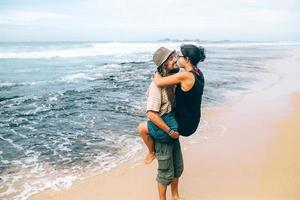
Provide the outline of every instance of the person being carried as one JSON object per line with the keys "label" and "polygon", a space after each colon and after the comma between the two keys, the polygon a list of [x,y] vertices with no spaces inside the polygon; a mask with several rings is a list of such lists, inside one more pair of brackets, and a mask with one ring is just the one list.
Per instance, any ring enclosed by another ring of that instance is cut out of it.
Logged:
{"label": "person being carried", "polygon": [[178,125],[178,131],[181,136],[189,136],[193,134],[196,130],[200,122],[201,116],[201,109],[202,99],[205,83],[204,76],[199,65],[202,62],[206,59],[205,49],[191,44],[185,44],[181,46],[177,56],[177,65],[184,70],[183,71],[166,77],[162,77],[159,73],[156,73],[154,77],[154,81],[157,86],[162,88],[176,85],[175,95],[176,105],[175,110],[175,115]]}

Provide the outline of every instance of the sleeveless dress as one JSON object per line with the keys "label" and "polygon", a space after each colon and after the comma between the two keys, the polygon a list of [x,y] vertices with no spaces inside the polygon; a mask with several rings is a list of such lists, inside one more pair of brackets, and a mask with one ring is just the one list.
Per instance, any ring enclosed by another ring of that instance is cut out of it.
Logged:
{"label": "sleeveless dress", "polygon": [[183,91],[181,88],[181,84],[177,84],[175,95],[176,106],[175,109],[175,115],[178,125],[178,132],[183,136],[189,136],[193,134],[196,130],[200,121],[201,115],[201,107],[203,91],[205,82],[203,74],[200,70],[198,74],[194,71],[190,71],[192,72],[195,78],[195,82],[192,88],[188,91]]}

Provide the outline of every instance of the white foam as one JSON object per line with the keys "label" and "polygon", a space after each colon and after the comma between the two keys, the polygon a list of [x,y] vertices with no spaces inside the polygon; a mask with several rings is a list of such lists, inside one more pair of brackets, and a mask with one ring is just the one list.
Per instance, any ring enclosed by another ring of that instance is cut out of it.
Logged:
{"label": "white foam", "polygon": [[11,163],[7,160],[1,159],[1,162],[4,164],[8,164]]}
{"label": "white foam", "polygon": [[38,160],[38,156],[37,155],[33,155],[33,156],[28,157],[25,159],[23,160],[25,161],[23,161],[25,165],[30,165],[28,164],[36,163]]}
{"label": "white foam", "polygon": [[3,138],[0,134],[0,139],[1,139],[7,142],[17,149],[20,150],[24,150],[22,146],[19,145],[14,143],[11,139],[7,138]]}
{"label": "white foam", "polygon": [[92,77],[87,75],[88,74],[82,73],[78,73],[74,74],[71,74],[66,76],[61,79],[62,81],[69,82],[75,82],[83,80],[94,80],[96,79]]}
{"label": "white foam", "polygon": [[72,142],[68,141],[63,143],[58,144],[58,149],[61,151],[66,152],[70,152],[73,150],[69,148],[65,145],[68,145]]}
{"label": "white foam", "polygon": [[40,68],[30,68],[26,69],[19,69],[13,72],[18,73],[26,73],[33,72],[37,72],[41,70]]}
{"label": "white foam", "polygon": [[49,101],[52,102],[57,101],[58,100],[57,96],[58,98],[58,95],[54,95],[54,96],[49,97]]}
{"label": "white foam", "polygon": [[27,136],[21,133],[14,130],[15,129],[9,129],[16,134],[17,135],[18,135],[23,138],[29,138]]}
{"label": "white foam", "polygon": [[[24,112],[25,115],[29,115],[38,113],[38,112],[51,110],[52,109],[48,106],[50,105],[46,105],[44,104],[38,105],[34,104],[35,108],[31,110]],[[35,96],[33,96],[32,99],[36,100],[40,97]]]}
{"label": "white foam", "polygon": [[147,52],[151,52],[160,47],[166,45],[171,48],[170,46],[179,46],[175,43],[124,43],[112,42],[114,43],[93,43],[86,47],[87,44],[81,47],[80,46],[71,48],[70,47],[63,50],[59,49],[55,50],[43,51],[21,52],[0,52],[0,59],[9,59],[13,58],[28,59],[49,58],[58,57],[64,58],[81,57],[87,57],[105,55],[103,56],[116,55],[126,55]]}
{"label": "white foam", "polygon": [[[33,127],[25,125],[23,125],[23,128],[27,128],[28,129],[32,132],[36,132],[38,130]],[[26,135],[26,137],[27,137],[27,136]]]}
{"label": "white foam", "polygon": [[[148,53],[151,52],[151,53],[161,46],[165,46],[171,49],[175,49],[183,43],[181,42],[159,42],[153,43],[149,42],[139,43],[133,43],[135,42],[127,43],[123,42],[121,43],[117,42],[99,43],[89,43],[91,44],[86,43],[81,45],[71,46],[61,50],[61,46],[57,46],[54,50],[55,46],[51,46],[51,50],[40,51],[22,52],[0,52],[0,59],[10,59],[14,58],[25,59],[53,58],[55,57],[66,58],[80,57],[103,56],[108,56],[112,55],[119,56],[124,56],[132,54]],[[201,44],[205,47],[240,47],[263,46],[291,46],[300,45],[300,42],[204,42]],[[190,41],[187,43],[199,45],[199,42]]]}
{"label": "white foam", "polygon": [[0,83],[0,88],[5,88],[10,87],[21,86],[34,85],[46,83],[49,83],[49,81],[32,81],[28,82],[29,81],[25,82],[15,83],[8,82]]}
{"label": "white foam", "polygon": [[[70,187],[74,181],[105,172],[110,170],[134,157],[143,148],[140,139],[136,136],[124,134],[120,136],[112,134],[110,138],[104,138],[119,148],[120,157],[116,157],[116,155],[108,152],[101,152],[99,155],[93,156],[93,162],[83,168],[79,164],[68,169],[58,170],[39,162],[38,158],[38,154],[30,150],[26,151],[26,155],[31,155],[25,159],[12,161],[13,166],[20,166],[19,171],[15,171],[14,174],[7,174],[0,178],[5,182],[5,187],[8,188],[4,193],[0,194],[0,197],[4,199],[12,197],[17,200],[24,200],[29,198],[29,196],[49,188],[56,190]],[[66,145],[71,141],[66,141],[63,143],[59,144],[59,149],[65,151],[71,151]],[[66,157],[67,160],[71,158]],[[60,158],[64,159],[65,157]]]}
{"label": "white foam", "polygon": [[19,85],[17,83],[3,82],[5,83],[0,83],[0,88],[13,87]]}
{"label": "white foam", "polygon": [[7,199],[5,197],[9,195],[17,192],[15,188],[14,187],[10,185],[11,186],[8,186],[7,190],[3,192],[0,193],[0,197],[4,199]]}

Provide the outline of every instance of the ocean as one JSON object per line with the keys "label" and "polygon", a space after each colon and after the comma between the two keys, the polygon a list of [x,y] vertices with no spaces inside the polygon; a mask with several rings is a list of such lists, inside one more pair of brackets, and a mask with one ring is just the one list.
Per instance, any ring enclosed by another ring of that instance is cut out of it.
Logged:
{"label": "ocean", "polygon": [[[76,180],[105,172],[133,158],[145,147],[135,131],[139,122],[145,121],[146,91],[156,67],[152,61],[152,53],[161,46],[176,50],[183,42],[171,42],[166,42],[0,42],[0,199],[27,199],[30,195],[48,188],[57,189],[68,187]],[[202,41],[191,41],[187,43],[203,46],[206,50],[207,59],[198,66],[203,72],[206,82],[202,107],[219,106],[229,103],[236,97],[245,93],[257,91],[270,86],[280,78],[279,74],[267,65],[265,61],[282,58],[289,55],[292,50],[299,48],[300,43],[286,42],[239,42],[224,41],[216,42]]]}

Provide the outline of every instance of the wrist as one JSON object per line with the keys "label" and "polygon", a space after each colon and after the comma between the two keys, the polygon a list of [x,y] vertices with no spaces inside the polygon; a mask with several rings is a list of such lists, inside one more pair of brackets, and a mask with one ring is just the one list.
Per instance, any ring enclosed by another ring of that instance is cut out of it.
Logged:
{"label": "wrist", "polygon": [[175,131],[170,128],[169,129],[167,132],[167,134],[171,136]]}

